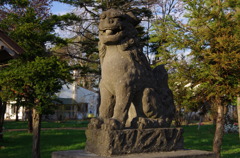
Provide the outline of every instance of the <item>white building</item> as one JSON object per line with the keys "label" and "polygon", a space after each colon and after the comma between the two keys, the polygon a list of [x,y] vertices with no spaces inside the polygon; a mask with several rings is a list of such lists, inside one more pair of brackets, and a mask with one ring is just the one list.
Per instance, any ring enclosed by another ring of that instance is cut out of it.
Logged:
{"label": "white building", "polygon": [[[4,119],[9,120],[15,120],[16,118],[16,113],[17,109],[16,109],[17,107],[15,106],[16,102],[17,101],[11,101],[7,103],[6,107],[6,111],[4,117]],[[26,116],[25,115],[25,108],[21,106],[20,108],[19,106],[18,113],[18,118],[21,119],[25,120]]]}
{"label": "white building", "polygon": [[[88,117],[93,117],[97,115],[98,99],[98,93],[91,91],[75,85],[76,84],[70,84],[68,85],[63,85],[63,86],[60,92],[56,94],[57,96],[58,101],[54,102],[56,105],[55,113],[52,115],[47,115],[43,117],[46,119],[58,120],[71,119],[82,119]],[[6,111],[4,118],[7,119],[15,119],[16,117],[16,110],[15,101],[12,101],[7,104]],[[20,107],[18,111],[18,118],[24,120],[28,117],[26,117],[25,109],[24,107]]]}
{"label": "white building", "polygon": [[98,99],[99,98],[97,93],[72,84],[70,85],[64,85],[61,91],[58,93],[57,94],[58,99],[63,102],[62,103],[63,107],[56,112],[58,118],[58,120],[60,116],[63,111],[64,114],[62,115],[63,119],[71,118],[80,119],[90,116],[95,116],[97,115]]}

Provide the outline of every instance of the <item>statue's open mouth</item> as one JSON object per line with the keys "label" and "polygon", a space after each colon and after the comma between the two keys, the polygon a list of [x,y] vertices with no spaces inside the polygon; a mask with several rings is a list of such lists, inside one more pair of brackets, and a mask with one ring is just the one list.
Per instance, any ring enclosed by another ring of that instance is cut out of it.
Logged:
{"label": "statue's open mouth", "polygon": [[116,35],[118,34],[123,30],[119,29],[103,29],[105,30],[100,30],[100,33],[105,36]]}

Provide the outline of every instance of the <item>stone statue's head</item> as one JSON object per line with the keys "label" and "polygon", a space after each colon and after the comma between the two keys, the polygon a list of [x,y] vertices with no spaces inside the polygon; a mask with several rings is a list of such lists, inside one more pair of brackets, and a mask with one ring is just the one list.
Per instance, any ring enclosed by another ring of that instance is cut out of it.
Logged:
{"label": "stone statue's head", "polygon": [[122,11],[114,9],[110,9],[106,11],[105,11],[100,15],[99,32],[99,37],[101,42],[106,45],[113,45],[121,43],[123,41],[133,37],[137,35],[137,30],[136,32],[135,26],[141,21],[130,12],[128,13],[123,13]]}

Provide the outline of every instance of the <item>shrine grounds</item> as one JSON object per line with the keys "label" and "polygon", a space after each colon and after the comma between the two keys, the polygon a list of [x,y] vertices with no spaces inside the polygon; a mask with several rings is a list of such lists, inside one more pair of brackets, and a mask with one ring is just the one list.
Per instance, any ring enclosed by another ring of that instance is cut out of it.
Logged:
{"label": "shrine grounds", "polygon": [[[65,122],[42,122],[41,141],[41,158],[51,158],[51,154],[53,151],[66,150],[75,150],[84,149],[86,140],[85,134],[85,130],[87,125],[87,121],[69,121]],[[0,158],[31,158],[31,153],[32,135],[27,132],[27,122],[24,122],[5,122],[4,127],[5,127],[4,138],[4,142],[0,144]],[[202,125],[198,131],[198,125],[191,125],[187,126],[183,126],[184,130],[184,143],[185,149],[190,149],[205,150],[212,151],[212,144],[214,133],[215,127],[212,125]],[[240,141],[239,137],[237,133],[230,133],[225,135],[223,139],[222,152],[222,158],[240,158]]]}

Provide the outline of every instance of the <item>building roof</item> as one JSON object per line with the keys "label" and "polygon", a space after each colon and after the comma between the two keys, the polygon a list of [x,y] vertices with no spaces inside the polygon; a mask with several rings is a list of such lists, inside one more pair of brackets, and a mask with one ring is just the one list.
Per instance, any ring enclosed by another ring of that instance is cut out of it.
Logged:
{"label": "building roof", "polygon": [[19,55],[25,52],[24,51],[16,42],[15,42],[2,31],[0,29],[0,62],[3,62],[9,60],[13,58],[15,58]]}
{"label": "building roof", "polygon": [[[57,99],[64,101],[66,103],[70,103],[72,101],[73,103],[75,102],[80,103],[88,103],[94,105],[98,104],[98,94],[89,90],[85,89],[74,84],[69,84],[67,85],[63,85],[63,86],[60,92],[55,95],[57,95]],[[69,98],[69,100],[66,100],[66,98]]]}
{"label": "building roof", "polygon": [[80,103],[76,102],[77,101],[71,98],[58,98],[57,101],[54,101],[55,104],[60,104],[67,105],[78,104]]}

